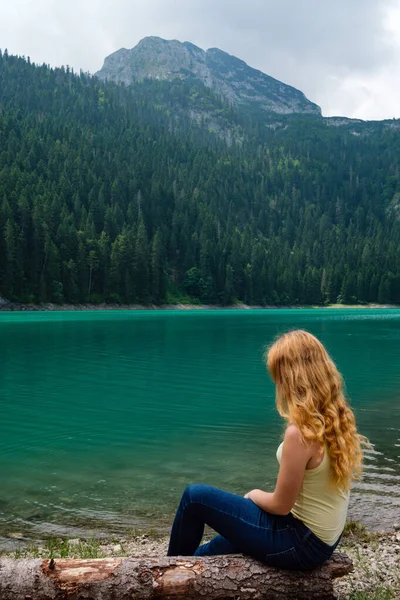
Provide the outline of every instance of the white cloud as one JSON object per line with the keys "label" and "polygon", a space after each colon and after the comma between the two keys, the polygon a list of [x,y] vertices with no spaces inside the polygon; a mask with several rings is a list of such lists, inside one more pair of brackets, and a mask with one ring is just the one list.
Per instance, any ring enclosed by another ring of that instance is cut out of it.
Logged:
{"label": "white cloud", "polygon": [[13,53],[30,56],[33,61],[49,63],[53,65],[68,64],[76,69],[94,72],[101,67],[104,57],[122,47],[131,48],[146,35],[157,35],[169,39],[188,40],[204,48],[216,46],[243,59],[251,65],[304,91],[309,98],[322,106],[324,115],[341,114],[363,118],[389,118],[400,115],[397,107],[400,88],[400,0],[265,0],[186,0],[12,0],[0,0],[0,45]]}
{"label": "white cloud", "polygon": [[[400,6],[392,5],[387,10],[383,20],[384,42],[391,50],[391,59],[381,65],[377,70],[357,76],[350,73],[341,80],[336,80],[333,85],[321,93],[321,102],[330,108],[324,112],[329,115],[339,114],[366,119],[400,118]],[[328,99],[328,89],[333,91]]]}

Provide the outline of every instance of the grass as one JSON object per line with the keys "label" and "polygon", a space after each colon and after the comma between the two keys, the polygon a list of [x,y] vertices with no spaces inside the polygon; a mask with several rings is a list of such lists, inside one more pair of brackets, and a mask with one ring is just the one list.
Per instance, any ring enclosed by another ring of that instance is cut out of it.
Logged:
{"label": "grass", "polygon": [[351,520],[347,520],[343,533],[343,540],[347,542],[348,541],[352,541],[370,543],[373,539],[373,534],[369,533],[366,529],[365,525],[357,521]]}
{"label": "grass", "polygon": [[97,558],[101,558],[103,555],[100,548],[100,540],[92,539],[81,541],[77,544],[71,544],[69,540],[54,538],[47,539],[46,548],[47,558],[79,558],[84,559]]}
{"label": "grass", "polygon": [[395,598],[392,591],[388,588],[383,587],[379,587],[372,592],[367,592],[353,591],[350,595],[348,600],[391,600]]}
{"label": "grass", "polygon": [[[65,558],[88,559],[101,558],[105,556],[101,545],[101,541],[97,539],[82,539],[75,541],[63,538],[50,537],[38,546],[34,545],[22,546],[11,552],[0,552],[0,556],[11,556],[16,559],[27,558]],[[139,538],[144,538],[150,541],[156,541],[161,539],[165,536],[156,529],[150,529],[142,530],[134,528],[127,532],[126,537],[130,539]],[[121,549],[113,554],[117,556],[127,556],[123,542],[118,538],[111,539],[107,543],[121,546]]]}
{"label": "grass", "polygon": [[[379,574],[371,568],[371,564],[369,558],[363,552],[363,546],[368,548],[373,551],[378,550],[379,544],[379,536],[372,532],[368,532],[365,526],[357,521],[349,520],[346,524],[343,534],[343,540],[344,552],[347,544],[348,549],[352,548],[353,556],[356,569],[362,575],[361,580],[365,582],[369,582],[368,589],[364,590],[356,589],[357,581],[351,581],[351,591],[347,600],[393,600],[400,597],[395,589],[381,584],[383,580]],[[393,586],[397,589],[397,585]]]}
{"label": "grass", "polygon": [[102,558],[103,554],[100,545],[100,541],[95,539],[81,540],[76,544],[71,544],[70,540],[58,538],[48,538],[41,547],[32,545],[21,548],[17,548],[13,553],[0,553],[3,555],[12,555],[15,559],[19,559],[28,557],[33,558],[70,558],[89,559]]}

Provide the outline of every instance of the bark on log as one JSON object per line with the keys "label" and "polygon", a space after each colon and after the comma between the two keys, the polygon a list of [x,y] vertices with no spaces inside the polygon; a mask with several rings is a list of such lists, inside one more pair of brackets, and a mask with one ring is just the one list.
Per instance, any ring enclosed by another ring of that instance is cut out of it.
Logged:
{"label": "bark on log", "polygon": [[149,600],[158,599],[211,600],[215,599],[266,600],[290,599],[295,600],[334,600],[333,579],[351,572],[353,568],[351,560],[345,554],[335,553],[328,562],[312,571],[294,572],[276,569],[241,555],[220,556],[203,558],[196,557],[142,558],[115,558],[82,560],[66,559],[45,560],[0,558],[0,600]]}

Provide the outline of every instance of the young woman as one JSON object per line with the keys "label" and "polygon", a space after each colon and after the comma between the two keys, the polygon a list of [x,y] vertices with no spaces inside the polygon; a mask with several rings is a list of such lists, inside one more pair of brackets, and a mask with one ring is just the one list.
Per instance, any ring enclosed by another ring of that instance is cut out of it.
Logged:
{"label": "young woman", "polygon": [[[342,388],[342,378],[334,363],[318,339],[306,331],[296,330],[285,334],[272,345],[267,354],[267,366],[276,387],[276,403],[279,413],[287,422],[283,443],[278,447],[277,456],[280,467],[275,489],[272,493],[254,489],[243,497],[205,485],[190,485],[184,492],[173,524],[168,552],[168,556],[189,555],[204,556],[235,553],[245,553],[273,566],[290,569],[310,569],[321,564],[331,556],[339,541],[345,525],[351,480],[361,476],[362,464],[361,444],[367,440],[358,434],[353,413],[346,401]],[[199,547],[206,523],[219,534],[208,543]]]}

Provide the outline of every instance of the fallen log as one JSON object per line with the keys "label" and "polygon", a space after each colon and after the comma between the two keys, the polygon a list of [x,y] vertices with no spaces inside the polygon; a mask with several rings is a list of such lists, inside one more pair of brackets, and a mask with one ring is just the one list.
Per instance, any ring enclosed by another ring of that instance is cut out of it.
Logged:
{"label": "fallen log", "polygon": [[353,568],[351,560],[345,554],[335,553],[328,562],[312,571],[288,571],[277,569],[241,555],[206,557],[130,558],[112,558],[83,560],[67,559],[0,559],[0,600],[127,600],[174,599],[190,600],[203,599],[277,600],[281,599],[302,600],[334,600],[333,579],[351,572]]}

